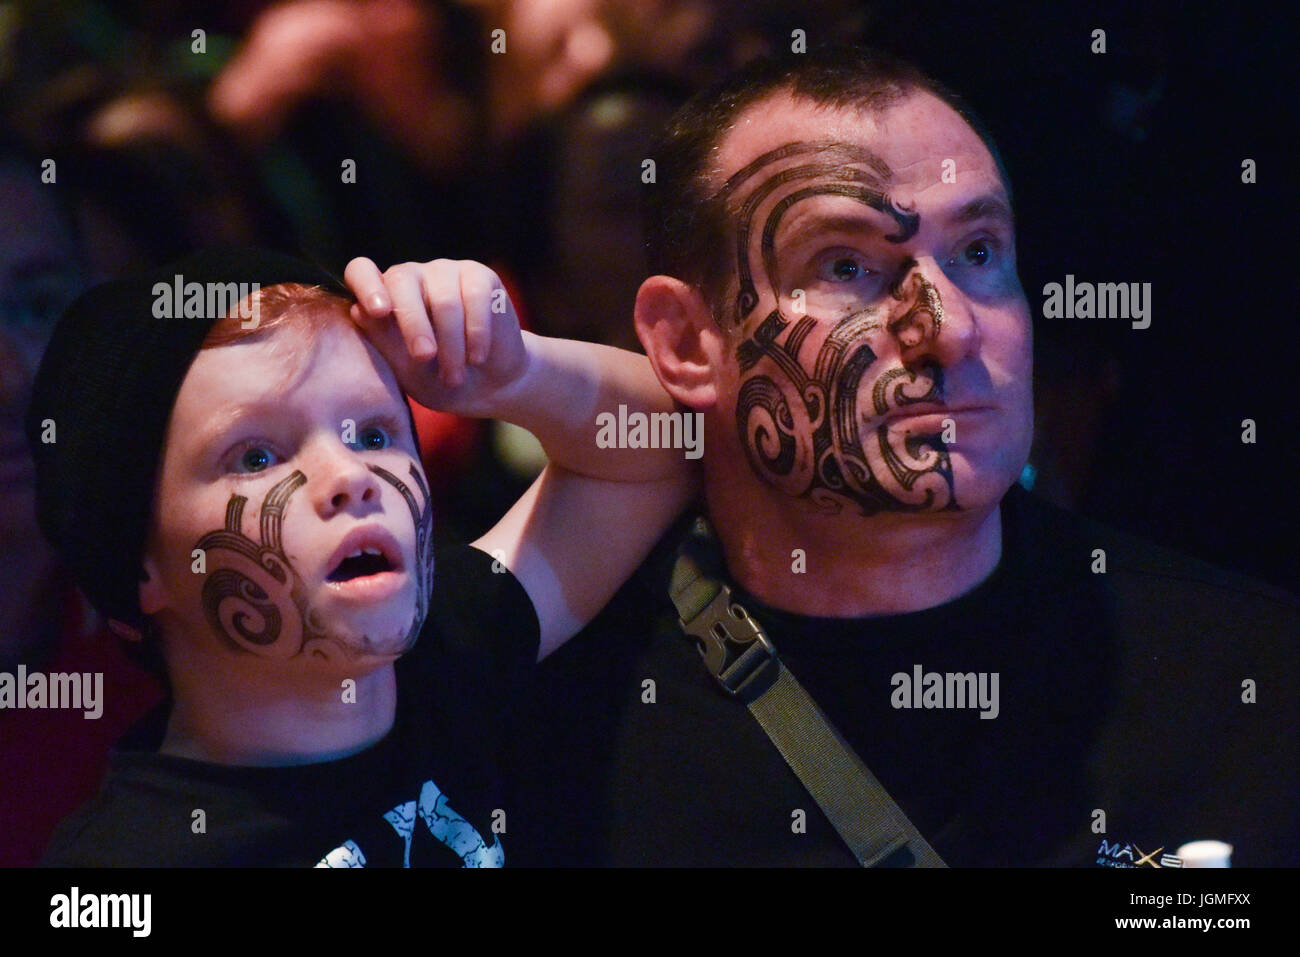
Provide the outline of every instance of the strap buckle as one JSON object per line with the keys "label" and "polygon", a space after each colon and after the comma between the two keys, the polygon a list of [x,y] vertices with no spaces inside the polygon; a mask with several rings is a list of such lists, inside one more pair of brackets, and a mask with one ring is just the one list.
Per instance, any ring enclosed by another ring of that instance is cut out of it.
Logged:
{"label": "strap buckle", "polygon": [[731,589],[725,583],[707,606],[688,622],[678,618],[684,632],[699,641],[698,649],[709,671],[728,694],[737,697],[748,696],[751,692],[760,693],[775,679],[779,665],[775,648],[758,623],[738,604],[731,602]]}

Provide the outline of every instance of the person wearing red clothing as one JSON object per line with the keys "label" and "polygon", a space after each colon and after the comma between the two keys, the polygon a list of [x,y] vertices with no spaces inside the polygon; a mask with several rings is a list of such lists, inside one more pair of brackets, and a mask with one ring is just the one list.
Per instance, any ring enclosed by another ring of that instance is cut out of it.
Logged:
{"label": "person wearing red clothing", "polygon": [[7,708],[0,711],[0,763],[6,782],[0,793],[0,867],[32,866],[37,862],[58,823],[94,793],[105,773],[107,752],[125,732],[163,699],[163,687],[157,678],[128,659],[119,640],[60,572],[52,606],[61,619],[50,656],[27,668],[47,674],[70,673],[102,675],[99,717],[83,710],[62,708]]}

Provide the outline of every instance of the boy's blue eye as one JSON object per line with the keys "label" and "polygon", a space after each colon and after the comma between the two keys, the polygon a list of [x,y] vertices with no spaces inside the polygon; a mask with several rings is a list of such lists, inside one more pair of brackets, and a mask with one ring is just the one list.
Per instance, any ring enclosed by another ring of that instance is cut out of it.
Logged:
{"label": "boy's blue eye", "polygon": [[261,447],[254,447],[246,450],[240,458],[240,470],[247,472],[261,472],[272,465],[272,457],[269,451]]}
{"label": "boy's blue eye", "polygon": [[391,440],[386,431],[381,428],[372,426],[361,430],[357,437],[356,448],[363,450],[381,450],[390,446]]}

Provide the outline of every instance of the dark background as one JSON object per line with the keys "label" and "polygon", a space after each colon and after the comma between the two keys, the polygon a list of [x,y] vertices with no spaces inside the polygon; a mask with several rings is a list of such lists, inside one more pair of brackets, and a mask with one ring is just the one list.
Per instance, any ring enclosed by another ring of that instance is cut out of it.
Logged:
{"label": "dark background", "polygon": [[[534,117],[525,132],[494,137],[478,110],[459,167],[430,176],[330,98],[303,106],[269,150],[239,150],[206,120],[181,145],[149,141],[114,150],[87,146],[83,129],[94,108],[122,90],[152,84],[195,110],[208,76],[175,63],[193,24],[208,24],[214,57],[234,47],[262,3],[27,3],[34,25],[6,48],[2,103],[6,128],[38,157],[54,154],[101,224],[85,233],[86,254],[96,277],[173,258],[219,234],[300,252],[339,272],[350,255],[370,255],[384,266],[401,259],[482,257],[510,275],[536,329],[627,343],[634,286],[644,272],[627,231],[636,211],[619,205],[635,188],[646,136],[683,96],[739,58],[727,44],[743,32],[778,48],[800,27],[810,40],[858,38],[900,53],[964,95],[992,128],[1013,181],[1018,214],[1020,270],[1036,325],[1037,490],[1054,501],[1205,559],[1295,590],[1300,567],[1294,542],[1296,251],[1293,228],[1294,131],[1296,31],[1264,4],[1011,3],[718,2],[712,39],[668,71],[625,65],[596,77],[557,110]],[[1069,274],[1080,281],[1152,283],[1152,326],[1135,331],[1125,319],[1041,319],[1042,287]],[[525,479],[507,474],[480,437],[476,452],[454,466],[457,477],[441,512],[449,535],[474,535],[499,514]],[[491,8],[430,1],[444,25],[438,67],[471,105],[484,104]],[[583,140],[583,123],[610,89],[630,92],[638,108],[620,140]],[[607,222],[571,213],[601,188],[610,188]],[[357,187],[338,187],[338,155],[357,156],[365,173]],[[550,320],[583,309],[599,314],[594,327],[576,330]],[[1106,53],[1090,53],[1093,29],[1106,30]],[[1257,161],[1257,184],[1240,181],[1246,157]],[[1245,418],[1257,422],[1256,444],[1240,441]]]}
{"label": "dark background", "polygon": [[[1295,190],[1283,144],[1296,142],[1292,109],[1297,86],[1289,68],[1296,48],[1294,30],[1265,5],[1051,4],[991,17],[989,5],[898,3],[878,16],[896,19],[889,45],[910,54],[971,100],[993,128],[1013,180],[1017,204],[1021,277],[1036,318],[1036,385],[1040,409],[1088,402],[1089,381],[1111,369],[1119,386],[1113,402],[1096,420],[1093,462],[1080,478],[1075,504],[1080,511],[1215,562],[1296,589],[1295,526],[1296,407],[1293,389],[1296,348]],[[1071,273],[1079,280],[1152,282],[1151,328],[1136,331],[1124,320],[1042,319],[1042,287]],[[1095,27],[1106,30],[1107,54],[1089,53],[1089,36]],[[1256,160],[1258,183],[1241,183],[1241,162]],[[1257,422],[1257,444],[1240,442],[1244,418]],[[1065,415],[1060,435],[1039,437],[1039,444],[1069,441]]]}

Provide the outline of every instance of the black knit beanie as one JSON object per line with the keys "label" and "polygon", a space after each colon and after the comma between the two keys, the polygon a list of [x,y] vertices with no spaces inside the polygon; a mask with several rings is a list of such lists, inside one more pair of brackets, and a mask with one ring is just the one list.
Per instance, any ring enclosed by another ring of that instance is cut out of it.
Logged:
{"label": "black knit beanie", "polygon": [[283,254],[246,247],[206,250],[141,276],[112,281],[90,288],[71,305],[57,323],[35,379],[26,427],[36,466],[36,512],[41,529],[94,606],[107,617],[141,628],[144,620],[138,602],[142,557],[150,522],[157,471],[173,405],[187,371],[219,315],[180,317],[182,303],[172,303],[176,318],[155,318],[155,284],[200,283],[255,283],[262,288],[286,282],[318,286],[350,298],[347,288],[324,269]]}

